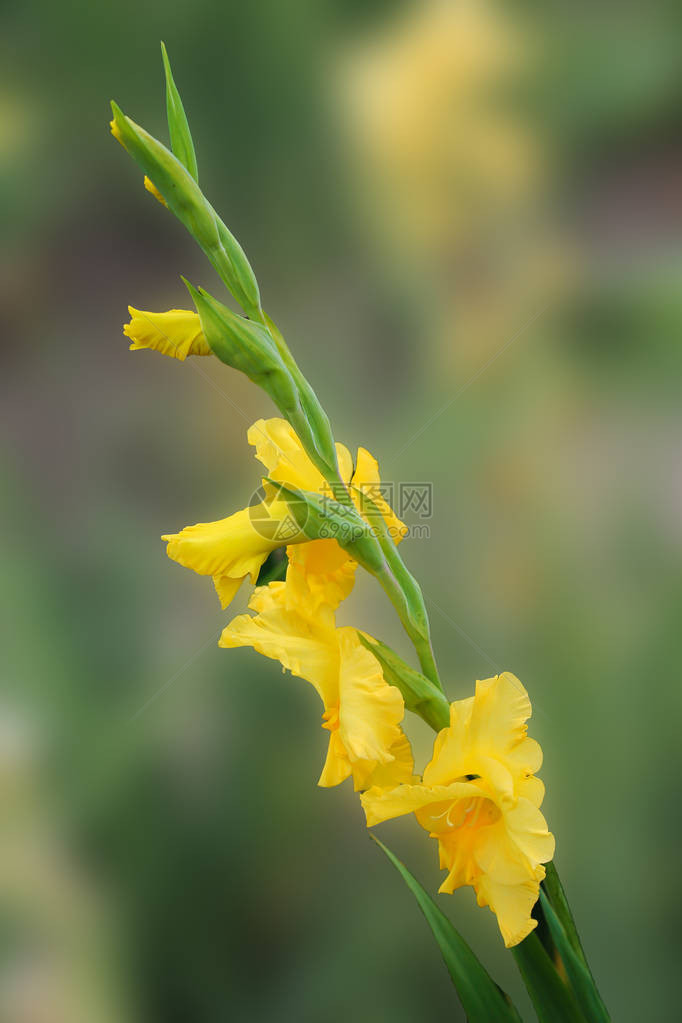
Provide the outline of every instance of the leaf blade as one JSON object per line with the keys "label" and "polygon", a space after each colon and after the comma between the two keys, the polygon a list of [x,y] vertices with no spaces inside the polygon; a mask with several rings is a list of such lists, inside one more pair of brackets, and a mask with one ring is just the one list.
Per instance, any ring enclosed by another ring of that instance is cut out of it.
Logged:
{"label": "leaf blade", "polygon": [[585,1023],[585,1019],[578,1007],[572,992],[561,979],[536,933],[532,932],[520,943],[511,949],[520,973],[533,1003],[539,1023]]}
{"label": "leaf blade", "polygon": [[560,954],[577,1001],[588,1023],[610,1023],[610,1017],[603,1002],[588,968],[575,951],[563,926],[545,893],[541,889],[540,900],[553,940]]}
{"label": "leaf blade", "polygon": [[554,910],[562,925],[572,948],[583,963],[589,969],[572,913],[555,864],[552,861],[546,864],[546,875],[542,885]]}
{"label": "leaf blade", "polygon": [[398,871],[413,894],[435,937],[463,1007],[470,1023],[489,1023],[494,1020],[498,1023],[522,1023],[517,1011],[506,995],[490,976],[462,937],[424,889],[400,860],[375,836],[370,835]]}
{"label": "leaf blade", "polygon": [[179,92],[175,84],[165,44],[161,42],[162,57],[166,82],[166,94],[167,116],[172,152],[185,167],[192,177],[198,183],[198,170],[195,150],[187,118]]}

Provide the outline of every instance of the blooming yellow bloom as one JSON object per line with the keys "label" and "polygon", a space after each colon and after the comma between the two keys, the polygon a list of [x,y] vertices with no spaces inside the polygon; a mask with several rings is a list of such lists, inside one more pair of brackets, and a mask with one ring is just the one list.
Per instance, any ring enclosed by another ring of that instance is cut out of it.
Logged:
{"label": "blooming yellow bloom", "polygon": [[[356,564],[332,538],[310,541],[295,522],[286,503],[277,497],[272,486],[265,484],[265,500],[216,522],[198,524],[162,537],[168,544],[168,556],[200,574],[212,575],[223,608],[229,604],[244,578],[249,574],[253,583],[268,554],[277,547],[287,546],[290,569],[288,576],[290,591],[298,586],[299,599],[313,612],[321,603],[335,609],[352,589]],[[249,430],[246,439],[256,448],[256,456],[265,466],[271,479],[295,488],[329,496],[329,487],[304,450],[292,427],[285,419],[258,420]],[[365,449],[359,449],[355,469],[349,450],[337,443],[337,454],[341,476],[346,483],[371,495],[378,504],[382,500],[375,492],[379,482],[378,465]],[[391,534],[397,541],[404,535],[405,527],[384,501],[380,505]]]}
{"label": "blooming yellow bloom", "polygon": [[439,841],[440,865],[449,872],[439,891],[449,893],[466,884],[474,887],[479,905],[488,905],[495,914],[507,948],[518,944],[537,925],[530,915],[539,893],[539,884],[546,874],[542,864],[553,858],[554,842],[540,809],[545,787],[535,775],[543,760],[540,745],[527,736],[526,720],[531,716],[531,706],[526,690],[515,676],[507,672],[477,683],[474,697],[452,702],[450,726],[440,732],[435,740],[433,758],[425,769],[421,785],[404,784],[393,788],[375,786],[361,796],[369,827],[390,818],[414,812],[420,825]]}
{"label": "blooming yellow bloom", "polygon": [[202,331],[199,317],[197,312],[174,309],[160,313],[141,311],[129,306],[131,321],[123,327],[123,332],[131,341],[130,350],[153,349],[165,355],[184,361],[188,355],[207,356],[213,354]]}
{"label": "blooming yellow bloom", "polygon": [[168,543],[167,553],[170,558],[202,575],[212,575],[223,608],[230,603],[244,578],[250,575],[252,584],[256,582],[261,567],[270,552],[288,542],[301,542],[307,539],[293,522],[287,504],[283,501],[274,500],[241,510],[222,520],[185,527],[180,533],[163,535],[162,539]]}
{"label": "blooming yellow bloom", "polygon": [[[337,785],[351,775],[357,791],[372,784],[395,785],[412,780],[413,762],[409,742],[399,726],[404,716],[404,703],[399,691],[385,682],[378,662],[359,640],[355,628],[336,628],[332,607],[309,594],[305,597],[306,580],[300,575],[293,584],[289,574],[296,569],[290,566],[286,582],[274,582],[255,591],[248,605],[258,614],[237,616],[223,631],[219,645],[226,648],[250,646],[265,656],[278,660],[284,668],[313,684],[324,705],[323,727],[330,732],[327,756],[318,784],[325,787]],[[317,579],[310,588],[320,586]]]}

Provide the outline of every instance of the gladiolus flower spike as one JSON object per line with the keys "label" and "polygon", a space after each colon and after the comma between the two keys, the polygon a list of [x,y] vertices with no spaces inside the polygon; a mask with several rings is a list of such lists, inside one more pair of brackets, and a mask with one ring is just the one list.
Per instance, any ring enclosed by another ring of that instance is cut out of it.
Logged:
{"label": "gladiolus flower spike", "polygon": [[[257,420],[246,436],[264,470],[258,499],[217,521],[197,523],[163,536],[170,559],[211,579],[224,609],[247,580],[251,588],[247,613],[238,615],[223,629],[220,647],[249,646],[312,686],[322,703],[322,726],[330,738],[318,784],[329,788],[351,778],[370,827],[399,816],[412,815],[438,846],[440,866],[446,873],[439,892],[450,893],[465,885],[473,888],[479,905],[491,908],[506,946],[512,949],[541,1020],[608,1019],[591,977],[553,860],[555,841],[540,809],[545,789],[537,774],[543,760],[540,745],[526,733],[532,705],[523,684],[509,671],[475,683],[474,693],[449,702],[437,671],[425,602],[419,584],[405,564],[399,545],[408,531],[381,493],[378,461],[363,447],[353,454],[334,438],[328,416],[278,328],[262,308],[258,282],[246,255],[199,187],[195,149],[184,107],[162,43],[170,150],[112,104],[111,131],[145,174],[145,187],[182,223],[208,259],[243,312],[238,313],[203,288],[184,281],[195,309],[151,312],[129,307],[130,320],[123,329],[133,351],[148,349],[179,360],[211,356],[245,375],[271,398],[282,417]],[[381,845],[417,899],[435,935],[470,1021],[519,1020],[519,1015],[430,896],[403,865]],[[359,567],[375,578],[389,598],[414,648],[421,670],[410,665],[388,645],[359,627],[337,624],[337,610],[353,589]],[[418,772],[406,730],[406,712],[420,717],[437,732],[430,762]],[[284,577],[262,568],[267,559],[282,558]],[[542,944],[533,932],[541,919],[545,921]]]}

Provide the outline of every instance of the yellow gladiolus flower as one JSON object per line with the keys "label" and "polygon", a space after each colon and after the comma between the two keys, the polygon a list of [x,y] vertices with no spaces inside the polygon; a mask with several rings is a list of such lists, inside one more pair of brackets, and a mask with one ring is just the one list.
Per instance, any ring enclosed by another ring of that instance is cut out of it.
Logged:
{"label": "yellow gladiolus flower", "polygon": [[249,605],[258,614],[237,616],[222,633],[219,645],[226,648],[250,646],[262,654],[278,661],[295,675],[308,681],[314,686],[324,705],[323,726],[330,734],[327,756],[318,784],[324,787],[335,786],[351,775],[356,791],[374,784],[395,785],[412,780],[413,762],[409,742],[399,726],[404,716],[403,699],[398,689],[387,684],[377,661],[361,643],[354,628],[336,628],[332,608],[325,603],[316,603],[311,593],[302,601],[300,591],[306,584],[300,577],[294,587],[288,575],[286,582],[274,582],[255,591]]}
{"label": "yellow gladiolus flower", "polygon": [[539,894],[539,884],[546,874],[542,864],[552,859],[555,843],[540,809],[545,787],[535,775],[543,760],[540,745],[527,736],[526,720],[531,716],[531,706],[526,690],[515,676],[508,672],[477,683],[474,697],[451,703],[451,725],[440,732],[435,740],[433,758],[425,769],[421,785],[404,784],[393,788],[375,786],[361,797],[369,826],[394,817],[414,812],[420,825],[438,840],[441,866],[449,872],[439,891],[449,893],[466,884],[474,887],[479,905],[488,905],[495,914],[506,946],[511,947],[523,940],[538,924],[530,915]]}
{"label": "yellow gladiolus flower", "polygon": [[211,575],[223,608],[229,605],[246,575],[255,584],[261,567],[270,552],[286,543],[303,542],[306,538],[293,521],[286,502],[274,500],[241,510],[222,520],[185,527],[179,534],[165,534],[162,538],[168,544],[167,553],[170,558],[202,575]]}
{"label": "yellow gladiolus flower", "polygon": [[206,356],[213,354],[202,331],[199,317],[196,312],[174,309],[160,313],[141,311],[129,306],[131,321],[123,327],[123,332],[131,341],[130,350],[152,349],[183,362],[189,355]]}
{"label": "yellow gladiolus flower", "polygon": [[[200,574],[212,576],[223,608],[230,603],[247,574],[255,584],[260,569],[270,552],[278,547],[287,546],[289,562],[288,582],[289,592],[297,591],[299,600],[312,614],[321,603],[335,609],[353,588],[356,564],[333,538],[310,541],[294,520],[287,504],[276,497],[270,484],[265,485],[265,500],[216,522],[198,524],[162,537],[168,544],[168,556]],[[285,419],[258,420],[249,430],[246,439],[256,448],[256,456],[265,466],[271,479],[301,490],[329,494],[328,484],[306,454],[292,427]],[[373,491],[380,484],[377,463],[365,449],[359,449],[355,470],[349,450],[337,443],[337,454],[341,475],[345,482],[371,494],[377,503],[379,499]],[[392,535],[399,540],[407,529],[384,501],[381,507]]]}

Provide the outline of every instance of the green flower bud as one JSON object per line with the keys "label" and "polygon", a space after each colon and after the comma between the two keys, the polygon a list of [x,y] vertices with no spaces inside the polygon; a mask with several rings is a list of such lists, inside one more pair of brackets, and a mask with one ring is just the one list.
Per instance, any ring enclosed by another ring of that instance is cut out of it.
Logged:
{"label": "green flower bud", "polygon": [[255,275],[243,249],[237,240],[214,210],[220,245],[220,258],[222,262],[229,265],[231,279],[234,285],[228,287],[247,315],[254,319],[262,319],[259,289]]}
{"label": "green flower bud", "polygon": [[399,689],[402,695],[407,709],[423,718],[431,727],[438,731],[448,726],[450,721],[449,704],[444,694],[421,673],[409,666],[392,649],[381,642],[357,630],[358,637],[362,643],[375,657],[381,665],[385,680]]}
{"label": "green flower bud", "polygon": [[357,561],[372,574],[378,574],[385,560],[372,530],[351,506],[343,504],[324,494],[317,494],[288,487],[265,476],[264,481],[275,489],[277,497],[286,501],[292,515],[300,528],[310,540],[323,539],[333,539]]}
{"label": "green flower bud", "polygon": [[113,119],[111,123],[112,133],[142,168],[169,207],[200,245],[230,291],[248,315],[260,319],[260,298],[256,278],[241,247],[219,218],[188,170],[165,146],[125,115],[112,100]]}
{"label": "green flower bud", "polygon": [[183,104],[178,90],[175,84],[165,44],[161,42],[162,56],[166,81],[166,92],[167,114],[170,140],[173,153],[185,167],[194,180],[198,182],[198,171],[195,150]]}
{"label": "green flower bud", "polygon": [[296,386],[284,364],[266,328],[235,313],[201,288],[197,289],[190,282],[183,278],[192,298],[200,318],[202,330],[214,354],[226,364],[242,372],[266,391],[285,415],[297,408],[299,403]]}

